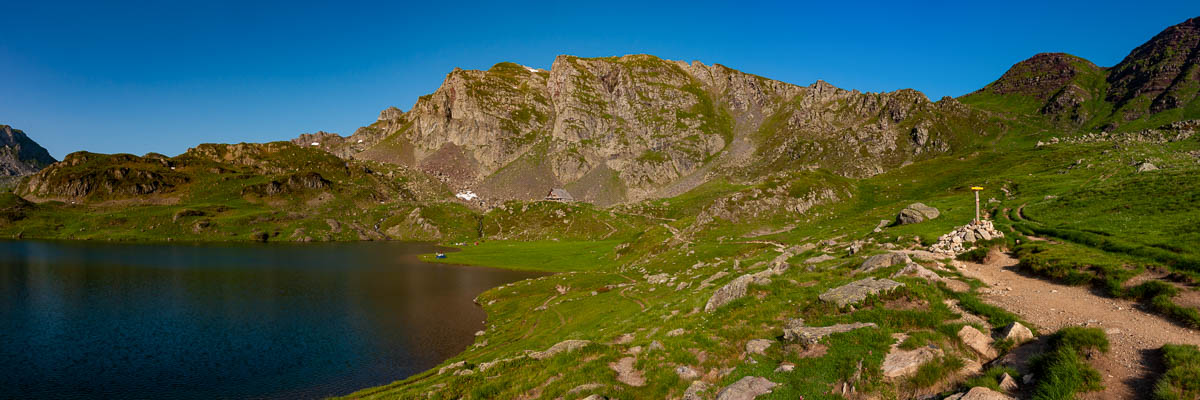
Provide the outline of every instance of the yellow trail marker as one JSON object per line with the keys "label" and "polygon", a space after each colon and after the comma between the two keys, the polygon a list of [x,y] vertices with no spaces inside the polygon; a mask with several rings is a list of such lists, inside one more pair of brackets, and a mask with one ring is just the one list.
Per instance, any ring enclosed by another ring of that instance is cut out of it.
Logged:
{"label": "yellow trail marker", "polygon": [[974,221],[976,225],[980,224],[979,201],[979,192],[985,188],[978,186],[972,186],[970,189],[974,192],[975,196],[975,221]]}

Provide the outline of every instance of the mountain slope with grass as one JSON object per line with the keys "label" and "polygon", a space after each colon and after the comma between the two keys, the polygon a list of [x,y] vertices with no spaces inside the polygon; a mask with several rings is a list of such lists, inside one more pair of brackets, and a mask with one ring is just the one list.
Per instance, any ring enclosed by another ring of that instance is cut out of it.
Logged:
{"label": "mountain slope with grass", "polygon": [[1124,132],[1157,127],[1174,121],[1200,119],[1200,18],[1192,18],[1165,30],[1133,50],[1118,64],[1109,68],[1102,68],[1082,58],[1062,53],[1042,53],[1015,65],[998,80],[959,100],[982,109],[1006,113],[1014,116],[1039,115],[1057,129]]}
{"label": "mountain slope with grass", "polygon": [[[549,71],[502,62],[485,71],[456,70],[409,111],[389,108],[372,124],[346,137],[318,131],[287,142],[200,145],[178,156],[78,153],[23,179],[14,192],[0,194],[0,236],[122,240],[432,240],[462,248],[433,261],[556,273],[487,290],[475,300],[488,314],[487,326],[464,352],[428,371],[348,395],[353,398],[524,399],[680,398],[695,399],[979,398],[983,396],[1055,398],[1155,392],[1168,399],[1193,393],[1191,352],[1165,345],[1172,372],[1156,377],[1148,359],[1130,359],[1134,326],[1103,325],[1147,320],[1183,333],[1154,340],[1185,345],[1200,326],[1200,185],[1200,121],[1195,109],[1197,19],[1190,19],[1151,39],[1112,69],[1058,52],[1035,55],[976,93],[933,101],[912,89],[880,94],[843,90],[821,81],[801,87],[714,65],[663,60],[645,55],[604,58],[558,57]],[[1114,313],[1121,318],[1070,316],[1051,300],[1060,293]],[[570,189],[581,202],[538,201],[553,186]],[[981,187],[979,224],[972,187]],[[1007,294],[1012,288],[1038,290],[1037,295]]]}

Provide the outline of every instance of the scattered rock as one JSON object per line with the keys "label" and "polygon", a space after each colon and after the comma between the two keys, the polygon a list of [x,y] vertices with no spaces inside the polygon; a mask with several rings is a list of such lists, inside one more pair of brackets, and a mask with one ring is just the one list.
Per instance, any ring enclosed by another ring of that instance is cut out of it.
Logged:
{"label": "scattered rock", "polygon": [[466,361],[459,361],[454,363],[453,363],[443,367],[438,370],[438,375],[445,373],[445,372],[463,368],[465,368],[467,365]]}
{"label": "scattered rock", "polygon": [[704,307],[704,311],[711,312],[724,305],[745,296],[749,283],[754,279],[752,275],[743,275],[735,279],[715,292],[710,298]]}
{"label": "scattered rock", "polygon": [[645,379],[641,371],[635,369],[636,357],[625,357],[616,362],[609,363],[610,368],[617,372],[617,380],[627,385],[637,387],[645,385]]}
{"label": "scattered rock", "polygon": [[795,368],[795,364],[793,364],[789,362],[783,362],[773,371],[776,372],[792,372]]}
{"label": "scattered rock", "polygon": [[647,350],[648,351],[659,351],[664,350],[665,347],[663,345],[660,341],[656,340],[654,340],[648,345]]}
{"label": "scattered rock", "polygon": [[779,385],[761,377],[751,376],[747,376],[719,391],[716,398],[718,400],[751,400],[761,395],[771,393],[772,389]]}
{"label": "scattered rock", "polygon": [[854,271],[856,273],[868,273],[878,269],[898,264],[903,264],[911,262],[911,260],[906,254],[897,252],[888,252],[890,253],[881,254],[870,257],[861,264],[859,268]]}
{"label": "scattered rock", "polygon": [[821,339],[826,336],[836,333],[840,333],[862,328],[877,328],[876,324],[872,323],[860,323],[840,324],[822,327],[814,327],[806,326],[803,319],[793,319],[788,322],[783,330],[783,334],[784,340],[795,341],[808,345],[816,344]]}
{"label": "scattered rock", "polygon": [[586,384],[582,384],[571,389],[566,392],[568,394],[574,394],[582,392],[606,388],[608,385],[597,383],[590,383]]}
{"label": "scattered rock", "polygon": [[1035,339],[1032,331],[1018,322],[1013,322],[1002,330],[1001,339],[1006,340],[1011,340],[1015,344],[1019,344]]}
{"label": "scattered rock", "polygon": [[626,333],[628,334],[623,334],[614,339],[613,344],[627,344],[631,342],[635,339],[635,335],[631,333]]}
{"label": "scattered rock", "polygon": [[681,379],[688,380],[693,380],[698,379],[701,375],[698,371],[693,368],[689,366],[679,366],[674,369],[676,373]]}
{"label": "scattered rock", "polygon": [[1137,165],[1137,172],[1140,173],[1158,170],[1159,168],[1153,164],[1148,162],[1142,162]]}
{"label": "scattered rock", "polygon": [[775,343],[771,340],[765,339],[754,339],[747,342],[745,346],[745,349],[747,353],[763,355],[767,349],[768,349]]}
{"label": "scattered rock", "polygon": [[968,325],[964,325],[957,334],[957,335],[963,343],[982,356],[988,359],[996,358],[997,354],[991,345],[993,341],[991,337],[984,334],[977,329]]}
{"label": "scattered rock", "polygon": [[552,346],[545,351],[533,352],[528,353],[528,357],[538,360],[542,360],[553,356],[560,353],[576,351],[592,343],[588,340],[565,340]]}
{"label": "scattered rock", "polygon": [[667,332],[666,335],[669,337],[673,337],[680,336],[686,333],[686,332],[687,331],[682,328],[678,328]]}
{"label": "scattered rock", "polygon": [[885,293],[899,287],[904,286],[904,284],[887,279],[878,279],[871,277],[850,283],[840,287],[831,289],[820,295],[819,299],[823,301],[834,303],[840,307],[855,304],[863,300],[872,295],[881,293]]}
{"label": "scattered rock", "polygon": [[1012,400],[1013,398],[1004,394],[985,387],[975,387],[971,389],[966,393],[961,395],[957,400]]}
{"label": "scattered rock", "polygon": [[847,247],[847,251],[848,255],[852,256],[857,253],[861,251],[863,247],[863,243],[860,241],[854,241]]}
{"label": "scattered rock", "polygon": [[708,390],[709,386],[708,384],[704,382],[699,380],[694,380],[684,392],[683,400],[702,400],[702,393]]}
{"label": "scattered rock", "polygon": [[670,274],[664,273],[659,273],[661,274],[650,275],[647,279],[650,284],[660,284],[667,283],[671,278]]}
{"label": "scattered rock", "polygon": [[925,205],[922,203],[914,203],[899,212],[896,219],[897,224],[900,225],[910,224],[922,222],[927,219],[936,219],[940,214],[936,208]]}
{"label": "scattered rock", "polygon": [[883,362],[881,369],[885,377],[894,378],[906,376],[914,374],[919,368],[923,364],[943,355],[943,350],[930,346],[925,346],[910,350],[904,350],[899,348],[899,344],[903,342],[908,336],[901,334],[893,335],[897,340],[891,347]]}
{"label": "scattered rock", "polygon": [[815,264],[834,259],[834,257],[826,254],[821,255],[809,258],[804,261],[805,264]]}
{"label": "scattered rock", "polygon": [[1004,391],[1010,393],[1015,392],[1018,388],[1018,384],[1015,379],[1011,376],[1005,372],[1002,377],[999,383],[999,387]]}

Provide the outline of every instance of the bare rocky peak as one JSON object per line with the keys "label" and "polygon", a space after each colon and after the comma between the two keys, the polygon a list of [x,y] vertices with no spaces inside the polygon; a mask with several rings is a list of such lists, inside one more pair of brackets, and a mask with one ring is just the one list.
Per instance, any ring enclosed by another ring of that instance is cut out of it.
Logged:
{"label": "bare rocky peak", "polygon": [[0,177],[14,177],[28,175],[36,172],[56,161],[45,149],[31,139],[22,131],[6,125],[0,125]]}
{"label": "bare rocky peak", "polygon": [[[843,90],[821,81],[805,87],[748,74],[717,64],[663,60],[646,54],[589,59],[565,55],[557,57],[548,71],[510,63],[500,63],[485,71],[453,69],[434,93],[421,97],[408,113],[392,108],[383,111],[377,121],[346,138],[313,134],[298,138],[296,144],[322,147],[338,155],[415,166],[460,189],[470,189],[489,199],[539,199],[550,187],[565,187],[583,201],[606,204],[679,194],[718,175],[727,177],[736,169],[751,177],[762,159],[787,158],[788,165],[814,164],[848,176],[872,175],[931,152],[947,152],[949,131],[922,110],[940,107],[966,114],[961,105],[934,105],[921,93],[909,89],[890,93],[865,93]],[[848,150],[832,163],[827,153],[793,154],[774,147],[789,137],[806,143],[829,142],[823,149]],[[846,162],[852,153],[867,155]]]}

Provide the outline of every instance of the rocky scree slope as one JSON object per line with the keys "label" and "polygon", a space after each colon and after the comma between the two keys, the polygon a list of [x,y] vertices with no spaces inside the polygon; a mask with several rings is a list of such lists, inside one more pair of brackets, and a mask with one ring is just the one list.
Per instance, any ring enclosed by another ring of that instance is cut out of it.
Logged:
{"label": "rocky scree slope", "polygon": [[485,71],[453,70],[435,93],[421,97],[410,111],[384,110],[377,121],[347,137],[318,133],[295,139],[298,144],[326,149],[337,155],[413,166],[436,176],[456,189],[471,189],[490,200],[539,200],[550,187],[566,187],[578,199],[602,205],[677,195],[716,177],[756,178],[765,170],[826,168],[846,177],[872,176],[905,163],[952,151],[956,146],[999,128],[985,124],[983,116],[949,98],[935,103],[913,90],[874,94],[843,90],[822,81],[803,87],[743,73],[724,66],[664,60],[647,55],[601,58],[557,57],[549,71],[502,62]]}

